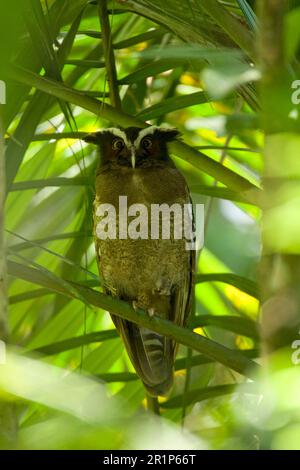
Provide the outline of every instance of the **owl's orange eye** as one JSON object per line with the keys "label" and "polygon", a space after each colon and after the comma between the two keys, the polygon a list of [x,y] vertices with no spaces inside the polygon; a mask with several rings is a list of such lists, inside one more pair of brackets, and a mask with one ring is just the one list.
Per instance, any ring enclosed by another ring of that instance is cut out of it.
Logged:
{"label": "owl's orange eye", "polygon": [[124,147],[124,143],[122,139],[115,139],[112,144],[112,148],[115,150],[122,150]]}
{"label": "owl's orange eye", "polygon": [[152,147],[152,140],[149,138],[144,138],[142,141],[142,146],[143,148],[148,150],[149,149]]}

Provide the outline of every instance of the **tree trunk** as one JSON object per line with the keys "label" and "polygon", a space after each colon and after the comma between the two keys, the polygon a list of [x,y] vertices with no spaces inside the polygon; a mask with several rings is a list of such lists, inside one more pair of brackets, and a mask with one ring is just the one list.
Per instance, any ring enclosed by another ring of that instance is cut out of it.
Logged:
{"label": "tree trunk", "polygon": [[[8,311],[7,306],[6,277],[6,266],[5,245],[4,222],[5,183],[4,143],[2,125],[2,109],[3,105],[0,104],[0,374],[2,365],[5,360],[5,347],[8,336],[8,320],[7,315]],[[15,442],[17,433],[17,422],[14,404],[4,401],[0,401],[0,447],[4,448],[11,445]]]}
{"label": "tree trunk", "polygon": [[[263,0],[258,3],[260,10],[261,29],[259,45],[259,51],[262,74],[262,84],[261,88],[263,125],[265,133],[265,156],[263,214],[262,226],[263,258],[261,265],[262,310],[262,343],[264,358],[277,355],[285,350],[284,360],[280,365],[291,366],[293,352],[291,343],[299,337],[300,325],[300,269],[300,192],[298,179],[300,175],[300,136],[293,131],[293,121],[289,116],[293,108],[291,97],[293,91],[291,87],[293,79],[290,74],[285,58],[283,28],[287,4],[287,0]],[[275,368],[278,361],[267,361],[265,362]]]}

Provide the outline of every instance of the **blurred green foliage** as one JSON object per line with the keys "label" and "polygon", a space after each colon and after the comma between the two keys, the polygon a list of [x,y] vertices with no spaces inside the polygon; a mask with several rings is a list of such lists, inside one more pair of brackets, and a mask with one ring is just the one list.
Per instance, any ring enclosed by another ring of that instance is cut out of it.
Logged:
{"label": "blurred green foliage", "polygon": [[[192,324],[197,333],[259,361],[260,352],[259,281],[258,270],[261,254],[260,222],[262,205],[259,196],[264,170],[264,131],[261,119],[258,86],[262,71],[255,60],[254,2],[203,2],[196,0],[137,0],[108,2],[113,45],[123,112],[116,112],[109,107],[108,89],[97,3],[84,0],[27,0],[18,5],[1,1],[0,53],[3,59],[0,76],[7,84],[7,103],[3,110],[6,145],[7,191],[5,225],[9,260],[18,263],[20,272],[28,266],[34,267],[47,281],[43,286],[10,274],[8,280],[10,344],[5,365],[0,365],[0,399],[13,407],[19,422],[18,441],[2,438],[1,448],[100,449],[134,448],[215,449],[299,448],[300,433],[298,369],[290,361],[294,350],[288,345],[273,355],[266,370],[252,383],[245,377],[180,345],[174,387],[170,396],[159,400],[161,417],[146,412],[145,390],[136,376],[107,312],[92,306],[82,298],[72,299],[54,291],[53,283],[72,291],[72,282],[100,289],[92,239],[92,220],[93,182],[98,156],[95,150],[81,141],[82,135],[108,125],[136,121],[175,126],[182,132],[182,139],[195,153],[194,160],[186,161],[184,155],[174,149],[174,161],[187,180],[195,203],[204,203],[206,208],[205,246],[199,255],[198,274],[216,276],[202,280],[196,286],[195,313]],[[277,198],[286,200],[286,207],[279,204],[265,218],[265,233],[273,250],[299,252],[299,191],[296,185]],[[298,21],[300,2],[292,2],[285,20],[286,59],[289,63],[291,82],[299,67],[299,31],[292,26]],[[276,153],[281,146],[288,178],[298,177],[299,137],[292,133],[288,138],[274,135],[271,141]],[[297,107],[292,122],[294,130],[300,125]],[[237,181],[249,189],[237,192]],[[5,417],[0,410],[1,428],[5,428]],[[65,86],[73,91],[64,101]],[[209,162],[203,169],[200,156]],[[212,172],[210,162],[219,162]],[[210,10],[210,5],[215,5],[215,17]],[[285,219],[284,230],[277,230]],[[185,433],[179,428],[183,420]]]}

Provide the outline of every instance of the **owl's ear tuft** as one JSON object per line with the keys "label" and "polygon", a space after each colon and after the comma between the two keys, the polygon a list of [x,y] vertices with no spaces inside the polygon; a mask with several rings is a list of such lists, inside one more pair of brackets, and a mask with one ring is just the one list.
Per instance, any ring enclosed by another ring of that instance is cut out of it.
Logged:
{"label": "owl's ear tuft", "polygon": [[82,140],[86,142],[87,143],[91,143],[96,145],[100,145],[99,144],[101,140],[101,136],[104,134],[100,131],[99,132],[91,133],[84,136]]}
{"label": "owl's ear tuft", "polygon": [[157,131],[160,137],[161,138],[165,141],[168,142],[172,141],[179,137],[182,134],[175,128],[159,128]]}

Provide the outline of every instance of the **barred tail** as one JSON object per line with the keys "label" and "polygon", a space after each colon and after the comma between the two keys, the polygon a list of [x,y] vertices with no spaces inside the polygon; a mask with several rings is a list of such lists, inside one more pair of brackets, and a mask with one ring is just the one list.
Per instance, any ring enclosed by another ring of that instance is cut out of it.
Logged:
{"label": "barred tail", "polygon": [[113,320],[123,340],[130,358],[137,372],[149,394],[153,396],[166,395],[173,383],[174,347],[174,342],[164,336],[143,327],[139,327],[131,322],[122,319],[112,315]]}
{"label": "barred tail", "polygon": [[141,378],[149,394],[156,396],[159,395],[165,395],[171,387],[173,382],[173,359],[172,344],[170,340],[164,336],[154,332],[146,328],[142,327],[139,330],[143,347],[143,351],[140,351],[139,360],[142,373]]}

